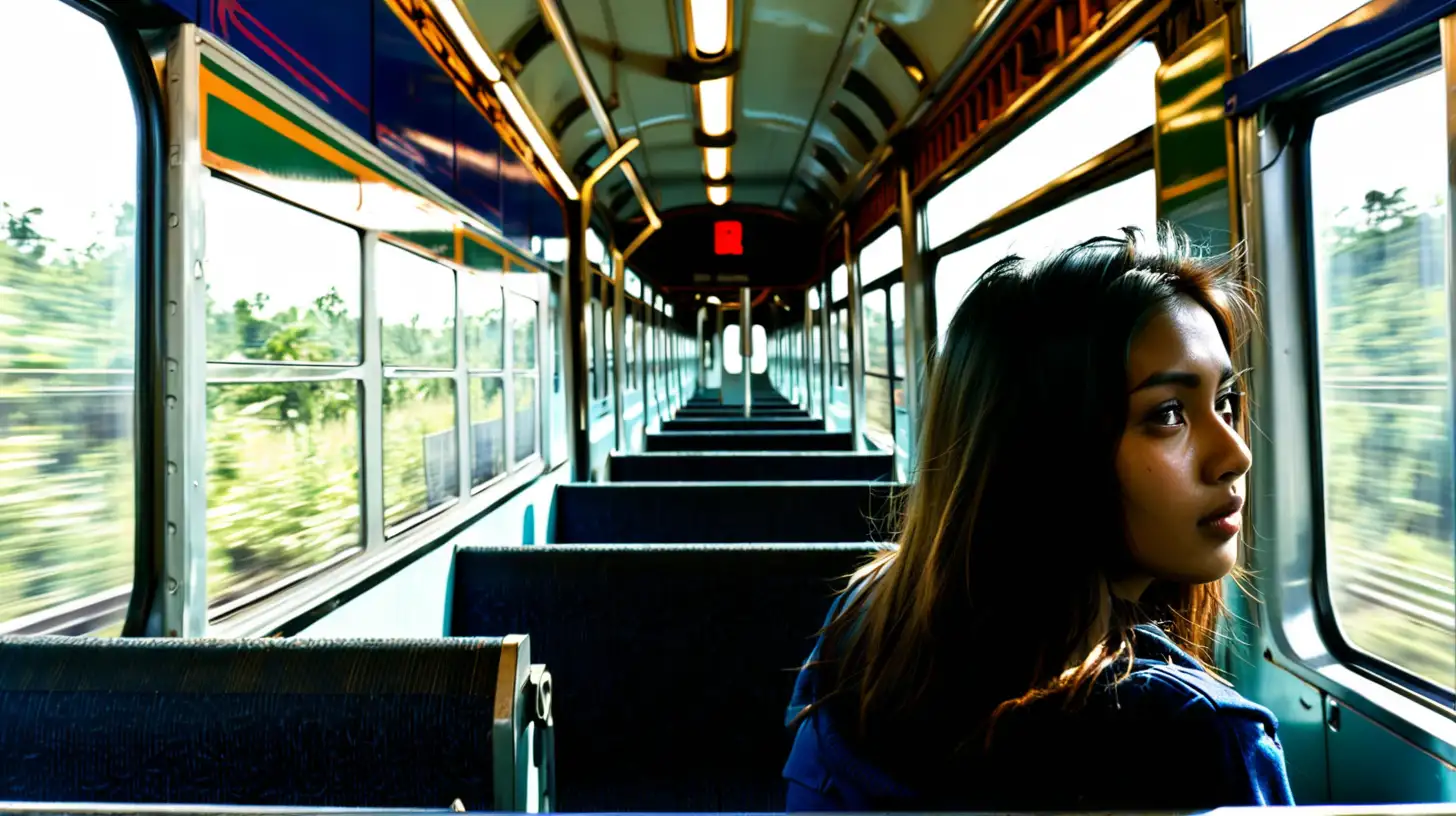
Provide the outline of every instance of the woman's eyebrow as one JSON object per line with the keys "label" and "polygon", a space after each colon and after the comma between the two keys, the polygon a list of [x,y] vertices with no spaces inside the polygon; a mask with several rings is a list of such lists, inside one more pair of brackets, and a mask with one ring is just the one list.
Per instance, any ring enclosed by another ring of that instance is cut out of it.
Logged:
{"label": "woman's eyebrow", "polygon": [[[1202,379],[1200,375],[1196,373],[1176,370],[1169,370],[1154,373],[1132,389],[1133,393],[1150,388],[1166,385],[1173,385],[1190,389],[1196,389],[1201,385]],[[1219,382],[1225,384],[1235,379],[1236,374],[1231,367],[1226,366],[1220,373]]]}

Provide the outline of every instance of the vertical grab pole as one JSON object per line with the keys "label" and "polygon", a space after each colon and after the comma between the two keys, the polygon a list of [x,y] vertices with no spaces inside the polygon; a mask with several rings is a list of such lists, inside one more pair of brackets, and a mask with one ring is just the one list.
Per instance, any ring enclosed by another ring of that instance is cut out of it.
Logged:
{"label": "vertical grab pole", "polygon": [[902,241],[903,297],[903,310],[905,353],[904,389],[908,428],[905,437],[908,450],[907,472],[902,477],[908,481],[915,470],[917,459],[917,430],[920,426],[921,387],[925,377],[929,333],[927,329],[927,297],[922,257],[924,220],[916,209],[911,190],[910,170],[902,165],[898,172],[899,192],[899,212]]}
{"label": "vertical grab pole", "polygon": [[751,292],[750,288],[745,286],[740,289],[740,321],[742,372],[744,395],[744,417],[751,417],[752,393],[752,356],[753,350],[752,335]]}
{"label": "vertical grab pole", "polygon": [[568,391],[570,404],[568,452],[573,482],[589,482],[591,472],[590,453],[589,410],[590,400],[587,365],[586,344],[593,339],[586,336],[585,319],[591,272],[586,254],[586,235],[590,225],[594,187],[640,143],[635,137],[625,142],[594,169],[582,185],[578,201],[570,203],[566,208],[568,235],[568,261],[566,275],[566,341],[564,351],[569,374]]}

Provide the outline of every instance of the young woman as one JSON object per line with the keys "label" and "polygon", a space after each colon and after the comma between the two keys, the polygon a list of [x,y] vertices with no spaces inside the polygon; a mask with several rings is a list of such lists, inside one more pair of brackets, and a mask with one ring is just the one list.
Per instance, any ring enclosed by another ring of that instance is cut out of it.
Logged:
{"label": "young woman", "polygon": [[1013,256],[993,266],[972,288],[951,322],[928,383],[919,472],[905,502],[898,547],[855,573],[797,681],[788,719],[798,732],[785,769],[789,810],[1189,809],[1227,805],[1292,804],[1274,717],[1208,672],[1224,577],[1236,568],[1249,450],[1243,438],[1243,401],[1233,357],[1250,312],[1232,258],[1195,259],[1183,237],[1164,229],[1157,248],[1144,248],[1135,229],[1121,239],[1097,238],[1032,266]]}

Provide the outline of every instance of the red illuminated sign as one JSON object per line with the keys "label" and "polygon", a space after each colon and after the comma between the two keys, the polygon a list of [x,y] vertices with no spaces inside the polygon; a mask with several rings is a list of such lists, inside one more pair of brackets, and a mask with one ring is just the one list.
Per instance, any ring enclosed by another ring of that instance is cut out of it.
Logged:
{"label": "red illuminated sign", "polygon": [[741,222],[735,221],[719,221],[714,223],[714,246],[716,255],[743,255],[743,234]]}

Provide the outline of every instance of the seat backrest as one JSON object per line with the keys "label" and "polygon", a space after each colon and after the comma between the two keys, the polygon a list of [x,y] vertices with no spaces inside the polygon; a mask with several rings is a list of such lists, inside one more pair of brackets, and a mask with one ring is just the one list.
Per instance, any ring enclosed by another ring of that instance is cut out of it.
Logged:
{"label": "seat backrest", "polygon": [[744,417],[740,415],[735,417],[707,417],[678,418],[663,422],[661,428],[663,432],[740,431],[824,431],[824,420],[819,419],[792,417]]}
{"label": "seat backrest", "polygon": [[548,542],[571,544],[599,544],[867,542],[891,540],[891,494],[899,485],[882,482],[687,482],[675,483],[562,484],[556,487]]}
{"label": "seat backrest", "polygon": [[678,431],[669,433],[647,432],[644,449],[650,452],[707,451],[850,451],[854,449],[852,435],[846,432],[804,431]]}
{"label": "seat backrest", "polygon": [[39,802],[127,802],[149,804],[413,808],[448,808],[456,798],[470,810],[524,810],[527,803],[520,746],[521,690],[530,670],[527,638],[512,636],[418,640],[198,639],[0,638],[0,799]]}
{"label": "seat backrest", "polygon": [[456,552],[450,632],[461,635],[530,629],[537,656],[547,659],[563,684],[553,697],[554,726],[562,738],[556,752],[562,810],[572,812],[641,811],[782,812],[785,787],[780,775],[791,741],[783,721],[797,671],[809,653],[835,593],[845,585],[847,576],[880,549],[873,545],[724,546],[466,547]]}
{"label": "seat backrest", "polygon": [[800,452],[754,453],[677,452],[671,453],[615,454],[609,458],[609,479],[614,482],[786,481],[822,480],[867,481],[888,481],[893,478],[894,460],[892,455],[883,453],[825,452]]}

